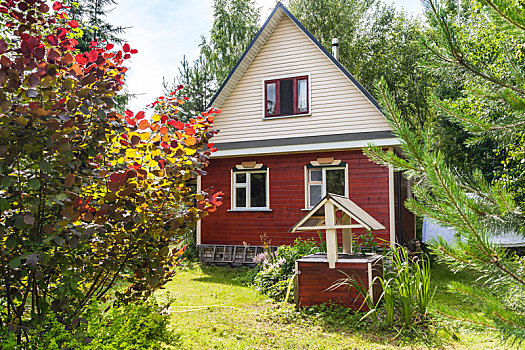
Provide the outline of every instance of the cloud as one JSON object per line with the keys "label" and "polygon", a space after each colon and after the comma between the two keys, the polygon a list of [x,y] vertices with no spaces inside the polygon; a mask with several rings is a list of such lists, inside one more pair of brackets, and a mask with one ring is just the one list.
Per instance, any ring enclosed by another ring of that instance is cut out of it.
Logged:
{"label": "cloud", "polygon": [[185,54],[190,61],[198,56],[199,50],[200,36],[209,32],[213,19],[211,6],[208,0],[177,1],[163,0],[152,0],[148,1],[136,0],[120,0],[115,9],[108,14],[108,22],[128,28],[124,36],[131,46],[139,51],[127,65],[129,69],[126,80],[129,93],[138,95],[135,99],[130,101],[130,109],[138,111],[162,94],[162,81],[163,77],[171,81],[178,73],[179,64]]}

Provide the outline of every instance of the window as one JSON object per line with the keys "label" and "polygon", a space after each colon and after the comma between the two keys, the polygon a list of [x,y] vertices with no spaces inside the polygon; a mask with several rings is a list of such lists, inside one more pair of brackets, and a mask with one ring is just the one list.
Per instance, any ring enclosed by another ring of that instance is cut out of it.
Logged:
{"label": "window", "polygon": [[316,167],[308,169],[307,188],[307,200],[308,208],[314,207],[327,193],[331,193],[346,196],[348,195],[346,169],[345,167]]}
{"label": "window", "polygon": [[233,203],[233,209],[268,209],[269,205],[268,187],[268,174],[267,170],[254,170],[250,171],[233,171],[233,191],[232,195]]}
{"label": "window", "polygon": [[308,76],[302,76],[300,77],[296,77],[265,81],[264,87],[265,91],[265,116],[269,117],[295,115],[306,114],[309,112],[309,103],[308,96],[309,92],[308,83]]}

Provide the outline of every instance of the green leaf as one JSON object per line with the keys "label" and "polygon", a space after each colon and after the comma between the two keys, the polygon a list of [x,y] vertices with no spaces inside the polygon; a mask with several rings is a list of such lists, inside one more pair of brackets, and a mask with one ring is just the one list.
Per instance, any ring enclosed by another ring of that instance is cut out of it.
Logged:
{"label": "green leaf", "polygon": [[5,243],[7,248],[10,249],[11,249],[15,248],[17,243],[17,239],[15,235],[11,235],[6,241]]}
{"label": "green leaf", "polygon": [[3,176],[1,182],[1,186],[4,188],[6,188],[12,185],[13,181],[11,177],[7,176]]}
{"label": "green leaf", "polygon": [[39,164],[39,167],[41,171],[45,173],[49,173],[50,172],[52,168],[50,163],[46,161],[42,160]]}
{"label": "green leaf", "polygon": [[21,260],[19,258],[15,258],[13,259],[9,262],[9,266],[11,269],[15,269],[19,267],[21,264]]}
{"label": "green leaf", "polygon": [[62,192],[63,193],[61,193],[56,196],[55,197],[55,201],[60,202],[62,202],[67,199],[67,195],[66,194]]}
{"label": "green leaf", "polygon": [[34,190],[38,190],[40,187],[40,183],[38,179],[34,178],[29,181],[29,186]]}
{"label": "green leaf", "polygon": [[0,209],[1,211],[5,211],[9,209],[10,208],[10,204],[8,200],[4,198],[0,198]]}

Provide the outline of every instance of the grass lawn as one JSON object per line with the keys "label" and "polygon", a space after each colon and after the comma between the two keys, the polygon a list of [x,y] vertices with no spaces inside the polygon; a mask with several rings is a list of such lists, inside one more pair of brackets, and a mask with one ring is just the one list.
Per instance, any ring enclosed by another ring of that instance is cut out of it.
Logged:
{"label": "grass lawn", "polygon": [[[282,305],[271,301],[244,283],[251,270],[247,269],[195,265],[194,267],[181,269],[173,280],[158,295],[161,300],[171,299],[170,313],[172,330],[179,339],[179,348],[186,349],[391,349],[395,348],[414,349],[440,348],[445,349],[507,349],[499,340],[498,335],[487,331],[458,329],[454,323],[441,322],[436,334],[418,336],[413,333],[406,332],[399,334],[394,330],[380,328],[370,325],[370,321],[360,321],[361,316],[351,314],[344,309],[328,310],[324,308],[313,308],[303,313],[296,312],[292,305]],[[434,303],[445,302],[452,306],[463,307],[467,306],[457,296],[449,294],[446,289],[446,284],[453,279],[469,277],[454,275],[442,268],[434,268],[433,273],[433,282],[437,287]],[[453,340],[453,333],[460,339]]]}

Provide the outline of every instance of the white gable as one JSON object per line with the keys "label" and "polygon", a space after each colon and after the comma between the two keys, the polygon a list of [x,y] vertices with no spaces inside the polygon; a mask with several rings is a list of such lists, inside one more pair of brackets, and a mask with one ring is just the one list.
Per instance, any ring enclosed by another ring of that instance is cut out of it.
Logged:
{"label": "white gable", "polygon": [[[221,154],[221,145],[227,146],[234,143],[247,145],[235,149],[257,147],[257,141],[265,142],[270,146],[272,140],[278,140],[283,144],[292,145],[294,140],[301,139],[307,150],[309,142],[305,142],[306,138],[314,137],[321,142],[323,136],[355,134],[354,141],[362,135],[387,135],[391,129],[371,98],[362,87],[356,85],[332,60],[288,15],[286,10],[276,11],[283,7],[280,3],[267,23],[273,30],[260,31],[268,37],[254,42],[237,68],[217,96],[212,106],[221,109],[221,113],[215,119],[214,126],[221,131],[212,141],[218,145]],[[264,80],[289,77],[308,75],[310,82],[310,114],[306,116],[275,118],[264,118]],[[389,140],[386,144],[395,144],[393,136],[380,136]],[[325,137],[324,142],[331,140]]]}

